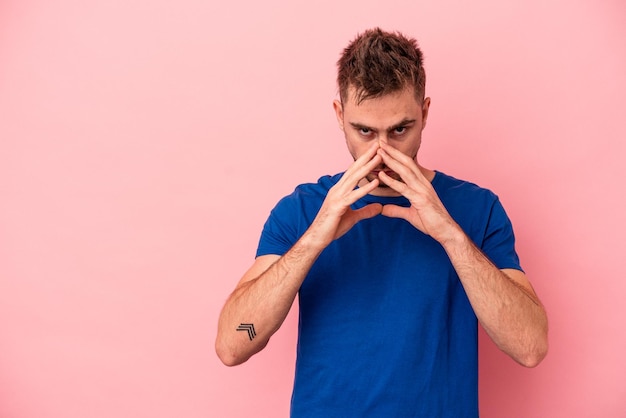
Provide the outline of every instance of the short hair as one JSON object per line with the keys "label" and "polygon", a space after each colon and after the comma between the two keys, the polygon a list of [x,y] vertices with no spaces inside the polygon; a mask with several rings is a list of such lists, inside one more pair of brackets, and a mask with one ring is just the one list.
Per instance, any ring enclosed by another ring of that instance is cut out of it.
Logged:
{"label": "short hair", "polygon": [[341,100],[346,102],[349,87],[353,86],[356,91],[356,102],[360,103],[367,99],[380,97],[412,86],[415,91],[415,96],[419,103],[423,103],[425,92],[425,72],[423,66],[423,54],[414,38],[408,38],[399,32],[386,32],[378,28],[370,29],[359,35],[346,47],[337,63],[338,69],[337,81]]}

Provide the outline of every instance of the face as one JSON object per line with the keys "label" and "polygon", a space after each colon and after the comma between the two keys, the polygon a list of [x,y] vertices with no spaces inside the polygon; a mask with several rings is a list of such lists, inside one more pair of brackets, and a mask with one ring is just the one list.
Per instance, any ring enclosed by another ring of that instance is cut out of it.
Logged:
{"label": "face", "polygon": [[[355,160],[371,145],[372,141],[385,142],[404,153],[415,161],[421,142],[421,135],[426,123],[430,102],[430,98],[425,98],[423,104],[419,103],[415,97],[413,89],[409,88],[377,98],[367,99],[357,105],[354,95],[354,91],[351,87],[348,91],[348,100],[342,104],[338,99],[334,103],[334,107],[340,127],[344,132],[348,149]],[[381,164],[362,181],[370,181],[376,178],[378,171],[383,170],[389,175],[397,180],[401,180],[400,176]],[[381,182],[381,188],[387,187]]]}

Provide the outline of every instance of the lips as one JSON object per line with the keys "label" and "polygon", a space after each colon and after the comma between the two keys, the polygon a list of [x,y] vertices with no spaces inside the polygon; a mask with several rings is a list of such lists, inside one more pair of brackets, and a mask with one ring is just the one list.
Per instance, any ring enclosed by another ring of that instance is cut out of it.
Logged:
{"label": "lips", "polygon": [[372,173],[373,174],[377,177],[378,177],[379,173],[382,172],[393,178],[396,174],[393,170],[385,169],[381,170],[373,170]]}

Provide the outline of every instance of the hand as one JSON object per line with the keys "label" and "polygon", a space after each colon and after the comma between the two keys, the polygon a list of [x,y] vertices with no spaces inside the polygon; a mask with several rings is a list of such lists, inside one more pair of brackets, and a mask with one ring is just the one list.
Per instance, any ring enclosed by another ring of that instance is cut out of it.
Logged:
{"label": "hand", "polygon": [[382,171],[379,172],[379,179],[388,186],[408,199],[412,205],[408,208],[395,205],[385,205],[382,210],[383,216],[405,219],[418,229],[442,243],[446,240],[451,239],[460,228],[448,213],[430,182],[423,174],[413,159],[381,140],[378,153],[382,158],[384,164],[400,176],[402,181],[394,179]]}
{"label": "hand", "polygon": [[373,143],[371,147],[363,154],[349,167],[341,178],[329,191],[315,219],[307,232],[315,238],[315,242],[324,248],[334,240],[343,235],[361,220],[373,217],[381,213],[382,205],[378,204],[369,204],[357,210],[352,210],[350,206],[358,200],[375,189],[379,184],[378,178],[356,189],[358,183],[377,166],[381,164],[383,158],[376,153],[379,148],[378,143]]}

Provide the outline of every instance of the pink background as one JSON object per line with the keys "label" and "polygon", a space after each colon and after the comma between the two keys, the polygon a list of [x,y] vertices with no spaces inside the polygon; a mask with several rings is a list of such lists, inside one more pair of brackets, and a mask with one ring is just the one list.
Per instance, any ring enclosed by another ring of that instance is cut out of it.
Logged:
{"label": "pink background", "polygon": [[0,417],[282,417],[288,414],[295,350],[296,308],[264,352],[238,368],[222,367],[213,350],[218,311],[242,273],[251,264],[262,224],[275,202],[297,184],[343,170],[351,162],[333,115],[335,60],[354,34],[372,26],[401,30],[418,38],[425,52],[431,110],[420,158],[423,164],[496,190],[515,224],[522,261],[550,316],[551,351],[539,368],[528,370],[514,364],[481,335],[480,373],[481,407],[483,417],[626,417],[626,287],[623,271],[626,202],[624,165],[626,133],[626,8],[621,0],[344,1],[295,2],[271,0],[253,2],[136,0],[5,0],[0,3]]}

